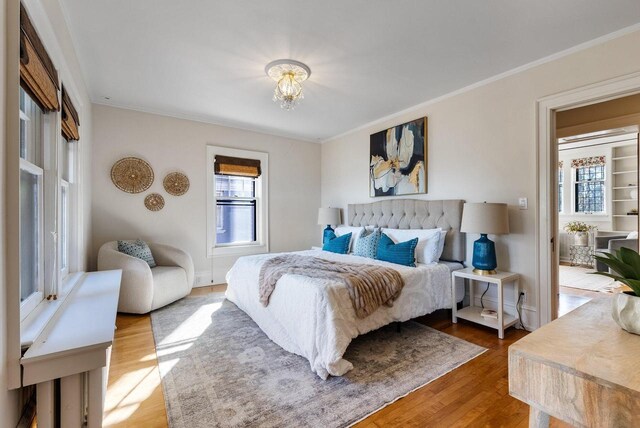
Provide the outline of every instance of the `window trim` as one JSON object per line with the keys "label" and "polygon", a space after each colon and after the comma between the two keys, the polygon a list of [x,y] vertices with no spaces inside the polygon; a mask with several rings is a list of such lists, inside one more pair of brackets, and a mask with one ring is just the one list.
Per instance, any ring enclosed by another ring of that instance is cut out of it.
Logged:
{"label": "window trim", "polygon": [[[559,149],[558,161],[563,161],[564,181],[564,211],[558,213],[561,222],[576,221],[610,223],[613,221],[613,213],[612,190],[608,187],[613,185],[614,181],[612,160],[613,156],[613,148],[617,146],[627,139],[620,140],[618,136],[618,139],[612,138],[593,140],[607,144],[604,147],[600,144],[584,147],[578,146]],[[575,199],[576,195],[575,188],[575,169],[571,164],[573,159],[588,157],[596,157],[599,156],[605,156],[605,213],[599,213],[587,214],[579,212],[575,212]]]}
{"label": "window trim", "polygon": [[[207,258],[230,256],[238,256],[254,254],[269,253],[268,204],[268,153],[217,146],[207,145],[206,149],[207,153],[206,159],[207,165],[207,237],[206,241],[207,249]],[[260,160],[262,173],[256,180],[256,230],[256,243],[216,245],[215,239],[217,224],[217,199],[215,195],[215,181],[214,160],[216,155],[220,155]]]}

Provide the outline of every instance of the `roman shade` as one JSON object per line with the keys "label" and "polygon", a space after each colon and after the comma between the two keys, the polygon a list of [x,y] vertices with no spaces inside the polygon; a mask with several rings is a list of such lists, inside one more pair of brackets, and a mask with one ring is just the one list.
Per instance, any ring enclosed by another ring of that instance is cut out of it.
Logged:
{"label": "roman shade", "polygon": [[261,174],[261,165],[260,160],[249,159],[220,155],[215,156],[214,168],[215,174],[258,178]]}
{"label": "roman shade", "polygon": [[79,121],[78,114],[69,97],[65,89],[64,85],[62,85],[62,119],[61,123],[62,127],[62,136],[68,141],[78,141],[80,137],[79,134]]}
{"label": "roman shade", "polygon": [[21,3],[20,14],[20,71],[21,85],[44,111],[58,111],[60,107],[58,96],[59,85],[57,72],[52,62],[34,28],[23,5]]}
{"label": "roman shade", "polygon": [[576,168],[594,166],[601,166],[606,164],[606,156],[594,156],[592,157],[588,157],[576,159],[572,159],[571,164],[572,168]]}

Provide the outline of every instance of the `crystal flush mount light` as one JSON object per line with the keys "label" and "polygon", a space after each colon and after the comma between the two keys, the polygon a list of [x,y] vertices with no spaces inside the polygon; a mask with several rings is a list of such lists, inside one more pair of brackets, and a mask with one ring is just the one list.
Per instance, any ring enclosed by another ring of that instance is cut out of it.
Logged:
{"label": "crystal flush mount light", "polygon": [[265,68],[266,74],[272,79],[277,82],[274,90],[273,101],[280,102],[280,108],[287,110],[293,110],[300,100],[304,98],[301,83],[307,79],[311,73],[310,67],[298,61],[287,59],[280,59],[269,63]]}

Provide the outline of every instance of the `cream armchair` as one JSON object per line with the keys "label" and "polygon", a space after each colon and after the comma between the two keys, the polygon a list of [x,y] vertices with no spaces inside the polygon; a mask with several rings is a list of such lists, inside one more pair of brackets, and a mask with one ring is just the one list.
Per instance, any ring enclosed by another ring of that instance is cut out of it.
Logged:
{"label": "cream armchair", "polygon": [[188,295],[192,290],[194,278],[194,268],[192,258],[188,253],[166,244],[148,243],[157,265],[152,269],[144,260],[119,252],[116,240],[102,244],[98,254],[98,270],[123,269],[118,307],[119,312],[142,314],[157,309]]}

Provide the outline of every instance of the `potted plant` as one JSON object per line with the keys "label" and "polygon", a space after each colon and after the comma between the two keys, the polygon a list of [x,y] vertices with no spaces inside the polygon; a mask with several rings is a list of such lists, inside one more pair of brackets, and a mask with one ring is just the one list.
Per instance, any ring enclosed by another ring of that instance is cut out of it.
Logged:
{"label": "potted plant", "polygon": [[565,224],[564,229],[567,232],[574,235],[574,239],[575,245],[585,246],[588,245],[588,240],[589,238],[588,233],[593,230],[598,228],[595,226],[589,225],[586,223],[578,221],[572,221]]}
{"label": "potted plant", "polygon": [[623,247],[618,250],[611,253],[604,252],[594,256],[599,261],[605,264],[616,273],[598,272],[593,273],[610,277],[630,287],[633,290],[615,294],[613,301],[612,314],[614,319],[620,327],[629,332],[640,335],[640,254],[636,251]]}

